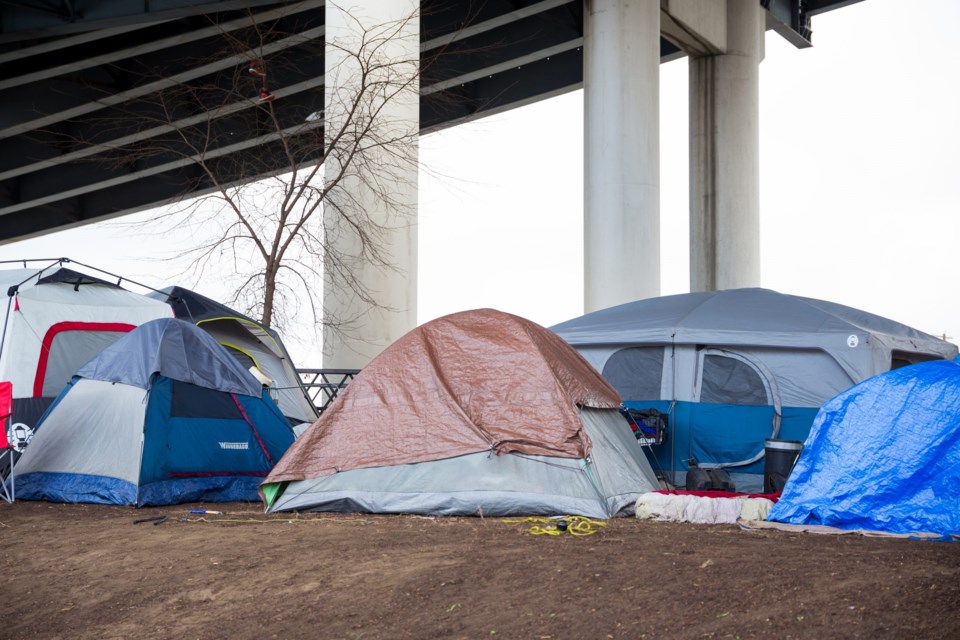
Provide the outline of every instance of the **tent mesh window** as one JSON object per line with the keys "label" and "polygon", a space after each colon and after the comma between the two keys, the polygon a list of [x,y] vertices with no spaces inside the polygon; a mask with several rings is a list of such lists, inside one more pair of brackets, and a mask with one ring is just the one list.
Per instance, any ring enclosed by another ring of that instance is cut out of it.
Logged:
{"label": "tent mesh window", "polygon": [[236,404],[231,394],[198,386],[189,383],[173,380],[172,385],[171,417],[200,418],[241,419],[242,417]]}
{"label": "tent mesh window", "polygon": [[76,371],[105,348],[123,336],[126,332],[94,329],[92,330],[75,330],[61,331],[53,335],[46,361],[46,370],[37,374],[42,376],[42,397],[55,397],[70,380]]}
{"label": "tent mesh window", "polygon": [[704,356],[700,401],[704,403],[751,405],[769,405],[766,390],[762,378],[750,365],[737,359],[716,355]]}
{"label": "tent mesh window", "polygon": [[603,367],[602,375],[620,394],[624,400],[653,400],[660,399],[664,351],[663,347],[632,347],[622,349],[612,354]]}

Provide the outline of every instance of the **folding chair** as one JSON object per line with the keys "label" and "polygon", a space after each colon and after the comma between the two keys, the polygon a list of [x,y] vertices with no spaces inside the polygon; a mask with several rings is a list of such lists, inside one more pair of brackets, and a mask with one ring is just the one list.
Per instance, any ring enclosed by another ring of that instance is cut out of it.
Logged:
{"label": "folding chair", "polygon": [[9,465],[9,476],[5,479],[0,476],[0,496],[9,503],[15,502],[14,467],[14,451],[13,444],[8,440],[7,423],[12,413],[12,382],[0,382],[0,469],[6,460]]}

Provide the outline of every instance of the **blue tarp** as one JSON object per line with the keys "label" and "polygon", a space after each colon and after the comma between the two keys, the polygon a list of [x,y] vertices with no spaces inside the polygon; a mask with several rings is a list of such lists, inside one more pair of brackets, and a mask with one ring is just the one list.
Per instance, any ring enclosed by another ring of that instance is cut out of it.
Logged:
{"label": "blue tarp", "polygon": [[932,361],[898,369],[870,378],[824,404],[817,416],[803,450],[780,499],[768,516],[768,520],[794,524],[822,524],[844,529],[863,529],[903,534],[929,532],[945,536],[960,533],[960,358],[954,361]]}

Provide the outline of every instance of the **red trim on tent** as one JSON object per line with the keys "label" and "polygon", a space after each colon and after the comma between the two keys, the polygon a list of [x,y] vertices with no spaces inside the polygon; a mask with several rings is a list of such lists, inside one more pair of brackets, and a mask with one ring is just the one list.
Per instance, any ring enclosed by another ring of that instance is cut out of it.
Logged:
{"label": "red trim on tent", "polygon": [[276,465],[269,453],[259,434],[243,408],[239,400],[234,393],[230,393],[231,398],[233,399],[243,418],[250,427],[271,468]]}
{"label": "red trim on tent", "polygon": [[137,326],[124,323],[84,322],[67,321],[54,324],[48,329],[43,339],[33,390],[33,397],[37,398],[42,397],[43,385],[47,369],[50,350],[54,338],[60,333],[68,331],[99,331],[130,332]]}

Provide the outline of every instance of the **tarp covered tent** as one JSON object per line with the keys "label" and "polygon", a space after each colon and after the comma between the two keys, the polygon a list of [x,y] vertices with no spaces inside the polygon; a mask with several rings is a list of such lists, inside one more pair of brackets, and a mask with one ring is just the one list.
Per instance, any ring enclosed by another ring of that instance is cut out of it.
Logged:
{"label": "tarp covered tent", "polygon": [[18,498],[70,502],[86,502],[143,506],[195,501],[258,500],[257,487],[294,439],[290,425],[258,381],[210,336],[192,324],[170,318],[148,322],[113,343],[80,369],[41,420],[34,438],[15,468]]}
{"label": "tarp covered tent", "polygon": [[10,418],[11,443],[18,452],[28,443],[38,419],[70,380],[77,369],[118,338],[143,323],[154,319],[174,316],[169,305],[123,289],[115,283],[63,266],[63,261],[57,261],[42,268],[0,269],[0,290],[8,297],[0,310],[0,378],[13,384],[13,414]]}
{"label": "tarp covered tent", "polygon": [[177,318],[194,323],[218,340],[233,356],[247,368],[254,366],[267,378],[272,381],[270,391],[281,410],[293,423],[312,423],[318,416],[317,410],[302,384],[294,364],[287,351],[278,332],[222,304],[193,291],[177,286],[171,286],[148,295],[170,304]]}
{"label": "tarp covered tent", "polygon": [[896,533],[933,533],[943,535],[960,535],[960,364],[956,361],[933,361],[902,368],[869,379],[825,403],[817,416],[803,450],[777,504],[766,519],[800,526],[810,524]]}
{"label": "tarp covered tent", "polygon": [[658,486],[656,478],[619,410],[620,397],[582,357],[548,330],[520,317],[488,309],[452,314],[425,324],[408,333],[371,361],[284,456],[261,487],[269,510],[317,510],[460,515],[505,515],[572,514],[603,518],[631,511],[639,495]]}
{"label": "tarp covered tent", "polygon": [[702,467],[726,467],[740,491],[761,492],[765,438],[804,440],[821,403],[867,378],[905,364],[957,356],[956,346],[889,319],[832,302],[779,293],[768,289],[751,288],[666,296],[642,300],[590,313],[555,326],[551,329],[578,350],[618,390],[628,408],[654,408],[669,416],[666,442],[653,448],[654,466],[673,470],[673,482],[683,485],[690,458],[696,459]]}

